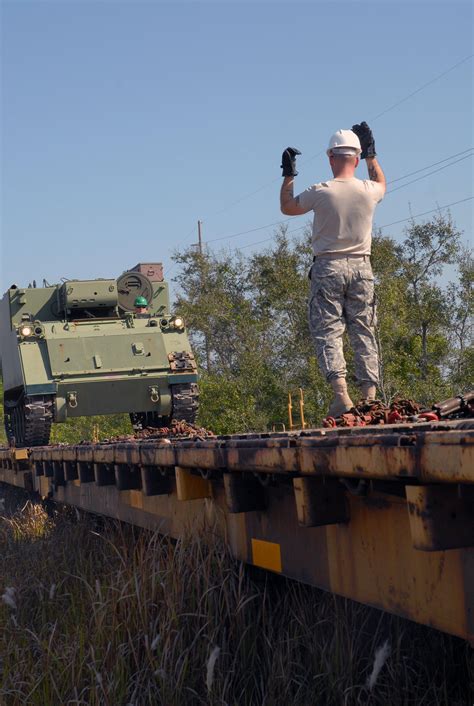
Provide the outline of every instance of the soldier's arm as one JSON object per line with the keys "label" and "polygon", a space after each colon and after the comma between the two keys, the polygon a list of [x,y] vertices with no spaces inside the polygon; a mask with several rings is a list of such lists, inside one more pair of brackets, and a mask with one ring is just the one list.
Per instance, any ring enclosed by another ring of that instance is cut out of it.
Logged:
{"label": "soldier's arm", "polygon": [[280,207],[283,214],[292,216],[301,215],[308,212],[309,209],[304,208],[300,205],[298,196],[294,198],[294,177],[284,177],[280,193]]}
{"label": "soldier's arm", "polygon": [[381,184],[383,188],[383,192],[385,195],[386,187],[386,181],[385,176],[382,169],[377,160],[376,157],[367,157],[366,160],[369,177],[371,181],[377,182]]}

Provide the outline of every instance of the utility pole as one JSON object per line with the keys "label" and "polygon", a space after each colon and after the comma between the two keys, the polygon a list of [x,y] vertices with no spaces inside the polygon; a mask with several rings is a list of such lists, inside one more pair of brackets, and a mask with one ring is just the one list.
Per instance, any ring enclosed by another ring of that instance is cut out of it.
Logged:
{"label": "utility pole", "polygon": [[202,254],[202,236],[201,227],[202,223],[199,219],[198,221],[198,249],[201,256]]}
{"label": "utility pole", "polygon": [[192,247],[196,247],[200,255],[204,254],[203,253],[202,242],[202,228],[201,230],[202,225],[202,221],[198,220],[197,222],[198,230],[198,242],[191,245]]}

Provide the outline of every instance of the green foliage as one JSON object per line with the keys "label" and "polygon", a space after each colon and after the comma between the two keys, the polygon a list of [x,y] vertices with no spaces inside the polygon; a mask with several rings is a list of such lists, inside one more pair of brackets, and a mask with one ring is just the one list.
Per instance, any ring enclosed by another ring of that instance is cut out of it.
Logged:
{"label": "green foliage", "polygon": [[457,280],[449,284],[446,296],[448,312],[451,349],[448,364],[452,381],[461,391],[467,390],[474,379],[474,349],[472,345],[473,337],[474,286],[474,260],[471,252],[466,248],[462,248],[457,256],[457,260],[459,276]]}
{"label": "green foliage", "polygon": [[200,384],[200,405],[199,422],[202,426],[213,429],[214,433],[223,434],[236,430],[244,432],[261,427],[265,420],[258,411],[255,398],[242,389],[237,380],[231,378],[203,372]]}
{"label": "green foliage", "polygon": [[111,415],[70,418],[63,424],[53,424],[51,436],[51,443],[63,443],[74,444],[83,441],[91,441],[95,439],[101,441],[116,436],[130,434],[132,433],[131,423],[128,415],[121,414]]}
{"label": "green foliage", "polygon": [[[397,395],[416,398],[425,405],[473,386],[472,368],[460,362],[470,358],[466,352],[469,347],[468,323],[472,316],[472,256],[460,246],[460,233],[456,229],[450,216],[445,217],[439,214],[430,221],[420,224],[412,223],[406,230],[403,245],[398,245],[391,239],[377,234],[374,239],[372,258],[379,296],[379,342],[382,360],[382,378],[381,391],[386,401]],[[456,265],[455,280],[443,288],[441,284],[445,266]]]}

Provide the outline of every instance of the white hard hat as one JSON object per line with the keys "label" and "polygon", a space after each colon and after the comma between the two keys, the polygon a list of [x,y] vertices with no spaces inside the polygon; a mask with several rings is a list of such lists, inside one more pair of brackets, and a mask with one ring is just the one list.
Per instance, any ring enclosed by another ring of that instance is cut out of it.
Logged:
{"label": "white hard hat", "polygon": [[340,129],[332,135],[330,139],[327,151],[328,157],[332,154],[360,156],[361,150],[361,146],[359,138],[352,130]]}

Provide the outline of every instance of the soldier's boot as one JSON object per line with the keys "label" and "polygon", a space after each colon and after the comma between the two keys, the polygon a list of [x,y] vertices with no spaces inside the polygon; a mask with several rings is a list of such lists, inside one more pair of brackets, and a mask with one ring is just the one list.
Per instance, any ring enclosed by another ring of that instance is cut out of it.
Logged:
{"label": "soldier's boot", "polygon": [[346,380],[342,377],[331,380],[331,384],[334,393],[334,397],[329,408],[328,416],[337,417],[349,411],[354,405],[348,393]]}
{"label": "soldier's boot", "polygon": [[370,382],[362,382],[360,386],[361,389],[362,399],[369,401],[375,400],[376,396],[376,385]]}

